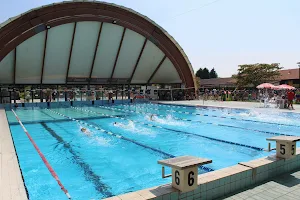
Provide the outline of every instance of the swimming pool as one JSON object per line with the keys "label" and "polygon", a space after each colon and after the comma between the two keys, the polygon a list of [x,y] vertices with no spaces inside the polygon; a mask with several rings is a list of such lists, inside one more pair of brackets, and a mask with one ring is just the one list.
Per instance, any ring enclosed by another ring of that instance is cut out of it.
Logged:
{"label": "swimming pool", "polygon": [[[300,135],[300,126],[297,122],[300,118],[300,114],[272,112],[264,113],[258,110],[225,109],[166,105],[145,103],[143,104],[125,104],[110,106],[90,106],[68,107],[43,109],[38,107],[28,108],[17,108],[16,112],[26,128],[58,175],[60,179],[71,195],[73,199],[99,199],[171,182],[171,178],[161,179],[161,166],[157,164],[157,160],[184,155],[190,155],[212,159],[213,163],[207,165],[199,170],[199,174],[233,165],[239,162],[248,161],[271,154],[262,150],[267,147],[266,138],[276,135]],[[51,175],[27,137],[12,112],[8,110],[6,112],[19,161],[30,199],[34,200],[67,199]],[[83,126],[91,132],[89,136],[80,131]],[[149,120],[153,114],[153,121]]]}

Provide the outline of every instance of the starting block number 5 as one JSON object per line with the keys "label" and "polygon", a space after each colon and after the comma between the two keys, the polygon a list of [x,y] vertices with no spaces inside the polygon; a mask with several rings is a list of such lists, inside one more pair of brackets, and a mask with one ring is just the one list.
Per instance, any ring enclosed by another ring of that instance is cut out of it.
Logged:
{"label": "starting block number 5", "polygon": [[277,157],[279,157],[283,158],[288,159],[294,156],[295,156],[296,152],[296,142],[289,142],[281,141],[277,141],[276,144],[276,151]]}
{"label": "starting block number 5", "polygon": [[[280,153],[281,155],[285,155],[286,153],[286,144],[280,144]],[[290,150],[291,155],[294,155],[295,153],[296,148],[295,150],[295,144],[290,145],[291,147],[291,152]]]}

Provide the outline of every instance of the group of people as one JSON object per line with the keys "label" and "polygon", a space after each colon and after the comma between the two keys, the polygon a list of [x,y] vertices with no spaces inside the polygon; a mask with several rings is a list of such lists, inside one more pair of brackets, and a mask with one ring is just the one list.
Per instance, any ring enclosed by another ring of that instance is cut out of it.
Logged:
{"label": "group of people", "polygon": [[[266,90],[260,92],[261,99],[270,99],[271,102],[276,102],[277,107],[285,108],[289,109],[293,109],[294,111],[293,103],[296,97],[296,94],[294,90],[279,90],[281,91],[273,90]],[[282,102],[283,106],[281,107],[280,105]]]}
{"label": "group of people", "polygon": [[192,88],[190,91],[185,91],[182,89],[175,89],[173,90],[159,90],[158,93],[158,100],[188,100],[192,100],[197,98],[195,92],[194,93]]}
{"label": "group of people", "polygon": [[223,89],[206,89],[202,92],[204,101],[205,100],[209,100],[230,101],[258,101],[267,97],[268,99],[277,98],[279,97],[287,100],[287,105],[288,103],[290,104],[286,106],[288,107],[292,107],[293,101],[295,100],[300,103],[300,88],[296,91],[288,90],[267,90],[269,91],[261,90],[240,90],[234,89],[236,90],[230,90],[222,88]]}
{"label": "group of people", "polygon": [[224,88],[220,89],[215,89],[215,88],[213,89],[206,89],[203,91],[202,92],[204,100],[211,100],[230,101],[241,101],[254,100],[257,98],[257,94],[256,91],[250,90],[245,90],[247,89],[241,90],[236,90],[238,89],[233,90],[225,89]]}

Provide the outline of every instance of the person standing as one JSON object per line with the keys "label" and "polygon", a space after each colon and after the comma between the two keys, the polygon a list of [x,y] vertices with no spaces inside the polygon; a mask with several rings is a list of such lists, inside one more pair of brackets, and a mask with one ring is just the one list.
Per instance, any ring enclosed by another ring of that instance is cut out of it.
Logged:
{"label": "person standing", "polygon": [[295,93],[291,90],[288,90],[287,95],[288,100],[288,104],[287,108],[289,109],[290,105],[293,111],[294,110],[293,105],[293,101],[295,97]]}
{"label": "person standing", "polygon": [[55,88],[54,91],[52,93],[52,99],[54,102],[57,94],[57,90]]}

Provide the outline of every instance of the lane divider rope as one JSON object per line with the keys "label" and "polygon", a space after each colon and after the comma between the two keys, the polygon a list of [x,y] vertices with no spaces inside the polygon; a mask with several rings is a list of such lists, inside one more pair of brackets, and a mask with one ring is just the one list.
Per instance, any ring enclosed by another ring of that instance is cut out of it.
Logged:
{"label": "lane divider rope", "polygon": [[[186,135],[190,135],[207,139],[220,142],[244,147],[249,148],[260,151],[261,151],[265,150],[262,148],[249,145],[242,144],[228,141],[215,138],[210,137],[197,134],[187,132],[163,127],[138,121],[124,118],[116,116],[110,115],[105,114],[89,110],[85,109],[81,109],[76,107],[72,107],[73,109],[80,110],[96,114],[98,115],[98,114],[112,118],[115,118],[123,120],[132,121],[132,122],[144,125],[151,127],[163,129],[171,131],[176,132],[182,133]],[[104,107],[108,109],[114,109],[104,106],[100,106],[103,107]],[[142,114],[144,114],[143,112]]]}
{"label": "lane divider rope", "polygon": [[[218,116],[214,115],[210,115],[199,113],[187,112],[183,111],[167,110],[166,111],[179,113],[184,114],[188,114],[200,116],[211,117],[218,118],[229,119],[238,121],[242,121],[258,123],[267,124],[276,125],[292,127],[300,127],[299,125],[287,124],[272,122],[268,122],[255,120],[239,118],[234,117]],[[173,106],[157,104],[153,104],[153,105],[157,105],[161,107],[177,108],[176,107],[182,108],[185,106]],[[163,109],[151,108],[150,109],[159,111]],[[135,107],[139,107],[143,108],[143,107],[135,105]],[[210,109],[212,111],[216,111],[218,110]],[[200,109],[196,108],[194,109],[198,110]],[[129,105],[125,105],[123,106],[127,106]]]}
{"label": "lane divider rope", "polygon": [[[177,157],[173,155],[160,150],[146,145],[131,139],[118,134],[113,133],[109,131],[103,129],[98,125],[87,123],[80,120],[75,119],[65,115],[53,110],[45,108],[49,111],[52,112],[76,122],[93,128],[97,130],[107,134],[115,137],[119,139],[123,139],[123,140],[131,142],[137,145],[156,152],[161,154],[169,158],[172,158]],[[215,171],[213,169],[208,167],[202,166],[200,166],[200,169],[202,169],[207,172],[211,171]]]}
{"label": "lane divider rope", "polygon": [[[208,124],[218,126],[233,128],[238,129],[247,130],[262,133],[274,135],[290,136],[294,136],[296,135],[285,134],[276,132],[266,131],[254,129],[241,127],[229,125],[222,124],[211,122],[205,122],[198,120],[194,120],[183,118],[172,117],[175,118],[173,119],[187,121],[192,122],[196,122],[204,124]],[[137,111],[129,110],[129,112],[134,112],[144,114],[153,114],[155,113],[151,113],[141,112]],[[155,115],[163,117],[165,117],[165,115],[155,114]],[[120,109],[121,112],[124,109]],[[103,107],[105,106],[100,106]]]}
{"label": "lane divider rope", "polygon": [[51,174],[61,188],[68,198],[69,199],[71,199],[71,197],[67,190],[66,189],[61,182],[58,176],[47,160],[43,154],[40,150],[36,143],[34,141],[29,133],[17,115],[13,109],[12,110],[12,111],[16,118],[19,123],[29,139],[38,153],[41,158]]}

